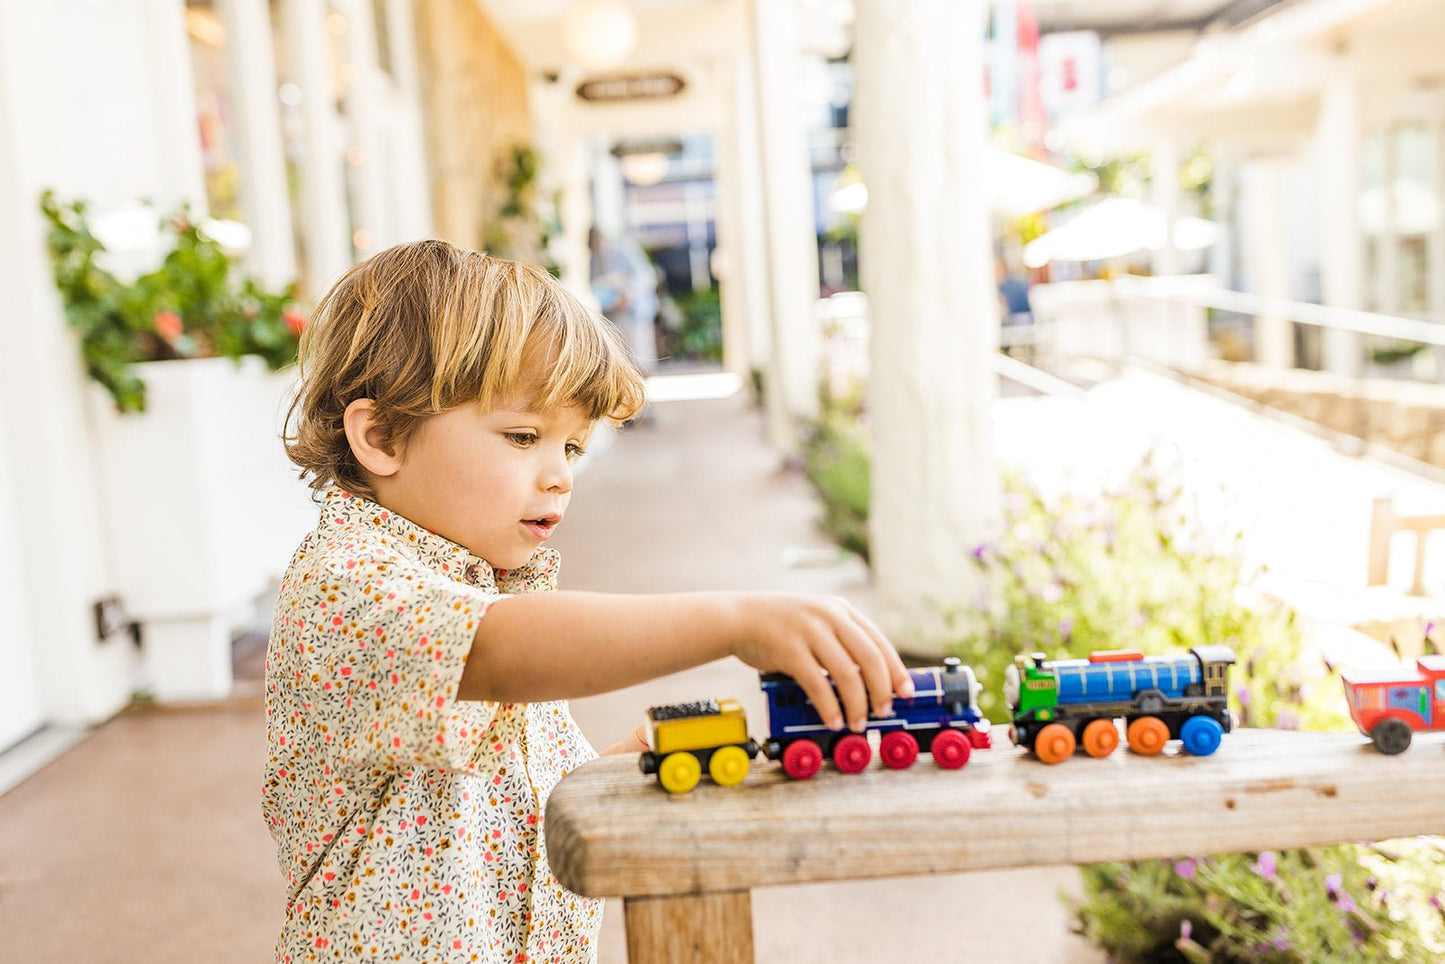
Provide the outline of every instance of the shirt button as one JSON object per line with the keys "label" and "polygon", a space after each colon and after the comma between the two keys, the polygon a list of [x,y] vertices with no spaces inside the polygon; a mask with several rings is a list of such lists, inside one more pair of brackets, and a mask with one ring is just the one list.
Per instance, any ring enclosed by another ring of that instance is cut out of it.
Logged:
{"label": "shirt button", "polygon": [[473,583],[478,583],[480,572],[478,563],[471,563],[466,566],[465,571],[465,576],[468,582]]}

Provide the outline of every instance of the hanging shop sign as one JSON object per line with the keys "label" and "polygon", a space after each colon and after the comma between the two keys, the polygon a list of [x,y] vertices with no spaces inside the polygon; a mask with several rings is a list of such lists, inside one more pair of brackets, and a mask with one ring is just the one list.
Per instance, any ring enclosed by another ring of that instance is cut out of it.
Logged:
{"label": "hanging shop sign", "polygon": [[673,73],[652,73],[633,75],[617,75],[584,80],[576,89],[576,96],[585,101],[596,103],[610,103],[643,100],[663,99],[675,96],[685,88],[686,83],[682,77]]}

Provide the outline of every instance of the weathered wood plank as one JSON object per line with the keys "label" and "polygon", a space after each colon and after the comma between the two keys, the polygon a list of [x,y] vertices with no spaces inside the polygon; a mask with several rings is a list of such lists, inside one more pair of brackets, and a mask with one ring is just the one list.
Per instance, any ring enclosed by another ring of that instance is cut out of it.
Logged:
{"label": "weathered wood plank", "polygon": [[1394,758],[1379,754],[1358,734],[1245,730],[1229,735],[1215,756],[1141,758],[1121,750],[1103,761],[1080,757],[1053,768],[1012,747],[980,752],[960,771],[940,771],[925,756],[909,771],[886,771],[875,761],[865,773],[850,777],[826,769],[809,782],[790,782],[775,764],[758,765],[740,788],[719,788],[706,782],[686,796],[670,796],[637,771],[635,757],[610,757],[585,765],[564,779],[550,796],[545,823],[550,864],[562,884],[579,893],[598,896],[705,894],[769,885],[1281,848],[1445,832],[1445,749],[1435,735],[1420,735],[1410,750]]}
{"label": "weathered wood plank", "polygon": [[624,902],[629,964],[752,964],[754,957],[751,920],[751,899],[747,890],[695,896],[661,897],[629,897]]}

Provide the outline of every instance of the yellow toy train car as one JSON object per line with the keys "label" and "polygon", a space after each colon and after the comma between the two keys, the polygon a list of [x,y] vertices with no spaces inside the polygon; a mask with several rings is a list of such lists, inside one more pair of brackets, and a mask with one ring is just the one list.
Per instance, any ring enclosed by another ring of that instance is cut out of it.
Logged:
{"label": "yellow toy train car", "polygon": [[652,707],[646,712],[652,750],[641,755],[640,766],[645,774],[656,774],[660,786],[674,794],[686,793],[696,787],[704,767],[717,785],[730,786],[743,782],[760,747],[749,737],[745,712],[736,699],[708,700]]}

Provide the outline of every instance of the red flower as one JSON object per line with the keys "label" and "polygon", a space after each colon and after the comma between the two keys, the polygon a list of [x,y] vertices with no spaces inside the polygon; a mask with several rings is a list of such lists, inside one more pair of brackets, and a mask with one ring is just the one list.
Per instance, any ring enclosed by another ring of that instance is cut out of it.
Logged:
{"label": "red flower", "polygon": [[306,314],[294,305],[286,307],[282,312],[282,318],[287,327],[295,336],[299,337],[304,329],[307,322]]}
{"label": "red flower", "polygon": [[184,330],[183,322],[179,315],[172,311],[164,310],[156,313],[153,319],[153,325],[156,332],[165,340],[169,342],[173,341],[181,335]]}

